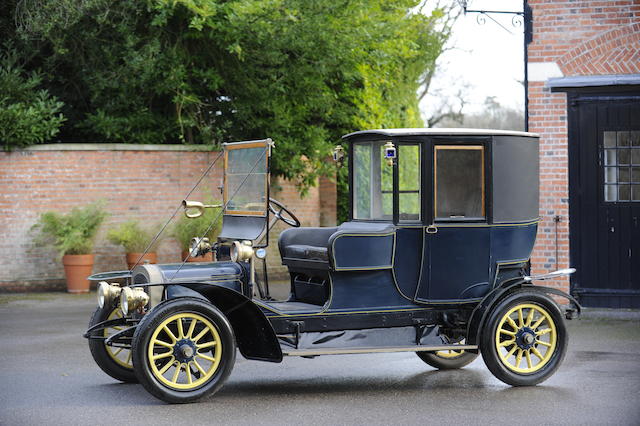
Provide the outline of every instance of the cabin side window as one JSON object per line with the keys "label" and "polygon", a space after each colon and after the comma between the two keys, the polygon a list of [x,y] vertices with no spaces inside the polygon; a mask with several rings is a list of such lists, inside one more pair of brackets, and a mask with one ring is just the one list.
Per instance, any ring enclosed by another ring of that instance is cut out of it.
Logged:
{"label": "cabin side window", "polygon": [[354,188],[352,192],[353,200],[353,219],[384,220],[392,220],[393,216],[393,168],[387,165],[387,161],[384,157],[384,145],[387,141],[366,142],[354,143],[353,148],[353,182]]}
{"label": "cabin side window", "polygon": [[436,220],[451,220],[480,219],[485,218],[484,150],[483,146],[467,145],[436,145],[434,152],[434,203]]}
{"label": "cabin side window", "polygon": [[415,222],[421,220],[421,194],[420,190],[421,186],[421,178],[420,174],[421,170],[420,145],[401,143],[398,148],[399,152],[398,158],[399,194],[399,221]]}

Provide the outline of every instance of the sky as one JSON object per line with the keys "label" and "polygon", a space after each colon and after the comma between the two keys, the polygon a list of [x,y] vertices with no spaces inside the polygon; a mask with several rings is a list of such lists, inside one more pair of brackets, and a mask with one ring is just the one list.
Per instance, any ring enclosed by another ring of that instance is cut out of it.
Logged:
{"label": "sky", "polygon": [[[452,103],[457,103],[456,95],[462,88],[465,100],[464,113],[473,113],[480,112],[486,96],[495,96],[500,104],[513,108],[524,109],[524,89],[521,82],[524,78],[523,55],[523,26],[512,26],[512,15],[490,15],[511,32],[511,34],[487,17],[483,26],[478,21],[478,16],[484,16],[474,13],[460,16],[454,25],[452,36],[448,45],[451,48],[438,59],[438,71],[430,89],[430,94],[425,97],[420,106],[424,117],[430,117],[445,99]],[[468,0],[468,10],[491,10],[522,11],[523,4],[522,0]],[[444,3],[450,1],[457,4],[456,0],[439,0]],[[427,7],[430,3],[435,4],[436,0],[428,0]]]}

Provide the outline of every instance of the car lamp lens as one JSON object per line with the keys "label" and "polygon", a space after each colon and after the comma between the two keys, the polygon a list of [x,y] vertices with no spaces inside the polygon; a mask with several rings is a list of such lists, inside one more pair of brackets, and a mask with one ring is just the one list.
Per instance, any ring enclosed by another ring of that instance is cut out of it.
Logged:
{"label": "car lamp lens", "polygon": [[124,287],[120,294],[120,304],[122,312],[126,316],[131,312],[137,309],[144,307],[149,301],[149,297],[145,291],[141,288],[135,287],[137,288]]}
{"label": "car lamp lens", "polygon": [[105,306],[111,305],[114,300],[119,296],[122,289],[118,285],[110,284],[102,280],[98,285],[97,291],[98,305],[101,309]]}
{"label": "car lamp lens", "polygon": [[231,247],[230,254],[231,260],[234,262],[246,261],[250,259],[254,255],[253,249],[251,246],[251,241],[243,241],[242,243],[238,241],[234,241]]}
{"label": "car lamp lens", "polygon": [[267,252],[265,248],[260,248],[255,250],[255,256],[259,259],[265,259],[267,254]]}

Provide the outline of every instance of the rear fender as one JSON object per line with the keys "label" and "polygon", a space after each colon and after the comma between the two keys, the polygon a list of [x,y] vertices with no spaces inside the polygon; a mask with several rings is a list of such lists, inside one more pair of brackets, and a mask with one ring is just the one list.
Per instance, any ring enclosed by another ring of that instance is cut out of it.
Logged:
{"label": "rear fender", "polygon": [[280,345],[272,326],[261,310],[247,297],[231,289],[214,285],[198,283],[180,283],[180,285],[166,285],[167,300],[183,297],[193,297],[207,301],[217,307],[227,318],[232,326],[240,352],[246,359],[276,362],[281,362],[283,357]]}
{"label": "rear fender", "polygon": [[557,289],[542,286],[534,285],[520,278],[508,280],[504,283],[487,294],[477,306],[472,313],[467,327],[466,344],[473,345],[478,345],[480,340],[481,333],[487,318],[494,306],[500,301],[515,291],[522,289],[548,294],[553,294],[568,299],[572,306],[567,312],[567,319],[573,318],[573,312],[580,313],[582,308],[576,299],[570,295]]}

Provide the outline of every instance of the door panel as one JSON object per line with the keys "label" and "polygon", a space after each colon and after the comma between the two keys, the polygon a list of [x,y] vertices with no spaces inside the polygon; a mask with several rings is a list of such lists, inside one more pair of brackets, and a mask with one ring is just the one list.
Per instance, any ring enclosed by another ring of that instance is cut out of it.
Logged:
{"label": "door panel", "polygon": [[[455,300],[478,297],[470,289],[468,293],[464,291],[475,285],[488,282],[490,228],[486,226],[480,227],[471,226],[465,227],[439,226],[436,233],[424,233],[425,245],[428,256],[427,261],[430,267],[427,271],[423,271],[422,277],[415,299],[422,301],[436,301]],[[487,286],[477,286],[480,291]]]}
{"label": "door panel", "polygon": [[586,306],[621,308],[640,307],[640,249],[638,240],[640,233],[640,99],[637,94],[625,94],[618,97],[573,94],[570,98],[571,106],[569,111],[570,131],[569,138],[570,160],[570,232],[572,264],[579,270],[572,281],[572,290]]}

